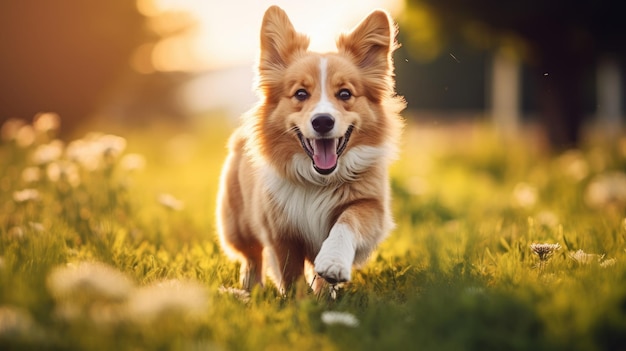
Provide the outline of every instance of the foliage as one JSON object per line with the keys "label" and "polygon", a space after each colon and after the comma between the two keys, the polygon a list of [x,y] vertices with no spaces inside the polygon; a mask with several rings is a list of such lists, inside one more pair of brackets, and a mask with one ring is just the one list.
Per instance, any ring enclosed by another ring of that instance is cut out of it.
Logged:
{"label": "foliage", "polygon": [[[397,230],[333,300],[329,294],[313,295],[302,280],[284,297],[271,287],[246,293],[237,289],[237,267],[222,255],[214,233],[213,212],[218,176],[228,131],[214,128],[176,134],[166,130],[124,131],[126,138],[94,133],[66,144],[54,140],[54,130],[42,128],[39,118],[32,126],[17,123],[10,128],[5,123],[0,151],[0,348],[5,349],[123,350],[140,349],[273,349],[390,349],[471,350],[475,349],[542,350],[621,349],[625,343],[626,321],[625,186],[618,175],[626,169],[626,150],[597,142],[554,158],[541,152],[530,134],[515,140],[499,140],[484,125],[443,128],[407,127],[402,156],[392,170]],[[542,259],[530,249],[533,243],[560,244],[532,246],[542,250]],[[92,153],[81,158],[76,145]]]}

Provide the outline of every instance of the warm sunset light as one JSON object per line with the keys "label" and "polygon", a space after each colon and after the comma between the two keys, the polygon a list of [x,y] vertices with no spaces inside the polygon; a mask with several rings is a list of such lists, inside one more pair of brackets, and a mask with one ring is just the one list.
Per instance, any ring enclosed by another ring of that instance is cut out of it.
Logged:
{"label": "warm sunset light", "polygon": [[311,36],[311,50],[328,51],[334,50],[334,42],[338,33],[348,30],[374,8],[384,8],[396,15],[400,10],[403,2],[396,0],[354,0],[344,1],[324,0],[311,3],[302,1],[274,0],[251,1],[247,0],[231,0],[218,3],[196,0],[137,0],[137,9],[150,20],[150,29],[163,38],[154,44],[147,44],[139,48],[134,55],[133,66],[140,72],[148,73],[154,71],[199,71],[237,66],[252,63],[258,50],[258,33],[265,8],[275,4],[282,7],[289,15],[298,31],[306,33]]}

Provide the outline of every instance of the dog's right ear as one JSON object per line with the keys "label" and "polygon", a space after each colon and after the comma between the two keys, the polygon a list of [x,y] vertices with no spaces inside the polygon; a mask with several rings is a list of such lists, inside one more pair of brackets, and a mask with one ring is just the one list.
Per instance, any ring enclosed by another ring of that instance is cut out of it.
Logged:
{"label": "dog's right ear", "polygon": [[307,50],[309,43],[309,38],[302,34],[296,32],[286,13],[279,6],[271,6],[265,13],[261,27],[260,40],[260,50],[259,73],[260,79],[259,84],[261,89],[271,88],[273,79],[269,78],[274,74],[283,70],[288,66],[294,56]]}

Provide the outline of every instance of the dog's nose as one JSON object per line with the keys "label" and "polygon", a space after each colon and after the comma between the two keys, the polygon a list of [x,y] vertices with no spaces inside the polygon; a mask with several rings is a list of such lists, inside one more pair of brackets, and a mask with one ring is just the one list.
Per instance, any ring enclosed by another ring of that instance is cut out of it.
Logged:
{"label": "dog's nose", "polygon": [[333,129],[335,121],[333,117],[327,114],[319,114],[314,116],[311,122],[314,130],[319,133],[322,134],[326,133]]}

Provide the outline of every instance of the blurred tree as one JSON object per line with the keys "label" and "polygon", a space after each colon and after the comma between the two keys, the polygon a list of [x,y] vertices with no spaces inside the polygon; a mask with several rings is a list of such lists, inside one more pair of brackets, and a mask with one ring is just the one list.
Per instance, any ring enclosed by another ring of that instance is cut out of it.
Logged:
{"label": "blurred tree", "polygon": [[134,0],[102,1],[66,0],[53,1],[19,0],[19,1],[0,1],[0,114],[0,122],[10,117],[29,118],[40,111],[54,111],[61,115],[65,131],[69,130],[78,122],[82,122],[97,110],[98,106],[120,76],[130,70],[129,62],[131,54],[139,44],[146,40],[145,18],[139,14]]}
{"label": "blurred tree", "polygon": [[583,119],[582,96],[584,88],[583,77],[589,70],[593,70],[597,60],[608,53],[623,60],[626,53],[623,13],[617,0],[594,0],[565,2],[537,0],[512,0],[508,1],[490,0],[407,0],[407,10],[402,21],[405,29],[410,31],[407,43],[411,50],[418,50],[417,55],[426,58],[435,56],[445,40],[459,36],[479,46],[495,48],[503,43],[511,47],[535,70],[535,75],[539,80],[538,100],[541,116],[551,145],[558,149],[574,146],[579,142]]}

